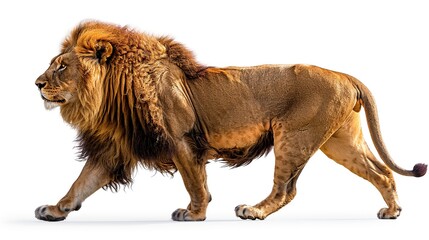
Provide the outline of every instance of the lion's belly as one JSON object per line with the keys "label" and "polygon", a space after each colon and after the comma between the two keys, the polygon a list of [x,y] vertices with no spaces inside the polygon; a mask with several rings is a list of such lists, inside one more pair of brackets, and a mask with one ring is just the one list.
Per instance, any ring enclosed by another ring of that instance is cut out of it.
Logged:
{"label": "lion's belly", "polygon": [[224,130],[220,132],[215,132],[208,134],[207,139],[210,146],[216,149],[228,149],[241,148],[245,148],[255,145],[261,137],[266,131],[262,123],[257,125],[249,126],[237,128],[236,129]]}

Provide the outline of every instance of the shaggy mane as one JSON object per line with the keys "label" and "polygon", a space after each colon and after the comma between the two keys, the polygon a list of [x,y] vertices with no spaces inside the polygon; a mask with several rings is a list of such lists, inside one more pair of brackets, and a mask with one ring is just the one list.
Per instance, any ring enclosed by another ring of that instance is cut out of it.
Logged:
{"label": "shaggy mane", "polygon": [[[182,44],[176,41],[172,38],[165,36],[157,37],[157,41],[165,47],[165,52],[170,62],[174,64],[180,68],[188,79],[194,79],[200,76],[201,72],[207,68],[207,67],[199,63],[196,59],[192,51],[191,51]],[[90,28],[100,28],[111,31],[109,33],[116,36],[114,37],[119,37],[123,34],[127,35],[131,33],[139,35],[144,35],[148,36],[147,34],[141,33],[133,30],[126,26],[123,27],[114,25],[108,25],[104,23],[93,21],[89,21],[87,22],[83,22],[75,28],[67,39],[63,42],[61,50],[62,53],[69,52],[77,45],[77,40],[82,33],[83,32]]]}
{"label": "shaggy mane", "polygon": [[166,37],[161,37],[157,40],[166,47],[166,52],[169,60],[180,68],[188,79],[193,79],[198,78],[206,67],[200,64],[196,61],[193,53],[189,50],[182,44],[177,42],[170,38]]}
{"label": "shaggy mane", "polygon": [[176,152],[174,143],[168,131],[164,120],[165,114],[158,98],[160,80],[162,74],[159,70],[161,60],[167,60],[181,69],[188,80],[197,78],[204,67],[197,62],[193,54],[181,44],[170,38],[164,37],[156,38],[124,27],[91,21],[81,23],[63,42],[61,52],[75,52],[81,63],[81,70],[86,80],[78,84],[78,102],[62,106],[61,111],[63,118],[78,130],[78,146],[80,150],[80,159],[102,166],[111,174],[112,182],[107,186],[116,191],[120,184],[132,184],[132,173],[139,163],[146,168],[171,174],[177,170],[171,158]]}

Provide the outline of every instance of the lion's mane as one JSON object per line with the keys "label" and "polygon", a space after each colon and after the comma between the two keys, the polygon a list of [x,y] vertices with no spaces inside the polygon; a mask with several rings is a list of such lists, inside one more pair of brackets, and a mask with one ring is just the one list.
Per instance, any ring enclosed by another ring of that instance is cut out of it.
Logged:
{"label": "lion's mane", "polygon": [[191,79],[197,78],[205,67],[195,61],[194,55],[182,45],[167,37],[157,38],[128,28],[96,22],[82,22],[62,44],[61,54],[66,52],[75,51],[80,61],[82,74],[86,78],[84,82],[78,83],[78,101],[62,107],[61,112],[63,118],[78,130],[78,147],[80,151],[80,159],[105,167],[112,175],[112,181],[107,187],[117,190],[120,184],[130,184],[132,180],[132,173],[139,163],[145,168],[152,169],[165,173],[172,173],[177,170],[172,160],[175,150],[174,142],[165,123],[165,115],[159,101],[159,80],[162,73],[159,69],[159,60],[169,61],[181,69],[186,78]]}

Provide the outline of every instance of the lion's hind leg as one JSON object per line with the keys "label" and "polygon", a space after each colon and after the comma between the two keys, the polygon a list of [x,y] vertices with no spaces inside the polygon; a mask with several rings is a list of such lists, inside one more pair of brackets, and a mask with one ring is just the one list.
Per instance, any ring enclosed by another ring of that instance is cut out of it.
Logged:
{"label": "lion's hind leg", "polygon": [[382,163],[376,159],[368,147],[363,137],[358,113],[352,113],[348,120],[345,123],[320,149],[330,158],[349,169],[350,171],[372,183],[380,192],[388,206],[388,208],[384,208],[379,211],[378,216],[381,219],[396,219],[400,214],[401,209],[398,202],[395,184],[391,170]]}
{"label": "lion's hind leg", "polygon": [[275,160],[274,183],[272,190],[269,196],[259,203],[253,206],[245,205],[240,205],[235,208],[236,216],[245,219],[264,219],[269,215],[278,210],[290,202],[296,196],[296,182],[303,168],[310,158],[319,148],[327,137],[326,135],[328,131],[323,132],[312,128],[309,125],[307,129],[295,130],[291,131],[286,129],[280,121],[273,125],[274,147]]}

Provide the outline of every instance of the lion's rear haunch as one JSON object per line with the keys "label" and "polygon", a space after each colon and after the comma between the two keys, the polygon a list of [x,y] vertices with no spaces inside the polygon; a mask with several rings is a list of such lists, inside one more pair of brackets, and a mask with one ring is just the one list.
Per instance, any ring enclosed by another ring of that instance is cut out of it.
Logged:
{"label": "lion's rear haunch", "polygon": [[[196,61],[191,51],[172,39],[164,37],[159,38],[124,27],[93,21],[80,23],[63,42],[60,54],[53,59],[48,69],[35,81],[47,109],[59,107],[63,119],[78,131],[79,158],[85,161],[83,170],[66,195],[55,205],[44,205],[36,209],[35,216],[39,219],[49,221],[64,220],[70,212],[80,209],[82,202],[101,187],[118,190],[120,186],[131,184],[134,170],[140,165],[148,169],[170,174],[179,171],[191,199],[187,207],[178,209],[171,214],[174,221],[200,221],[205,219],[207,207],[211,199],[205,166],[209,160],[219,159],[231,167],[244,166],[274,149],[275,162],[273,186],[270,194],[259,203],[252,206],[243,204],[235,207],[235,214],[242,219],[264,219],[290,202],[295,197],[297,180],[307,162],[319,149],[330,158],[371,183],[378,189],[388,206],[377,213],[378,218],[389,219],[398,217],[402,208],[398,203],[392,171],[408,176],[420,177],[426,174],[427,164],[416,164],[413,170],[407,170],[397,166],[388,153],[381,136],[377,112],[374,100],[369,90],[358,80],[348,75],[314,66],[298,64],[294,65],[266,65],[250,67],[230,67],[224,68],[206,67]],[[363,138],[359,112],[362,105],[365,110],[369,128],[373,142],[383,162],[376,159]]]}

